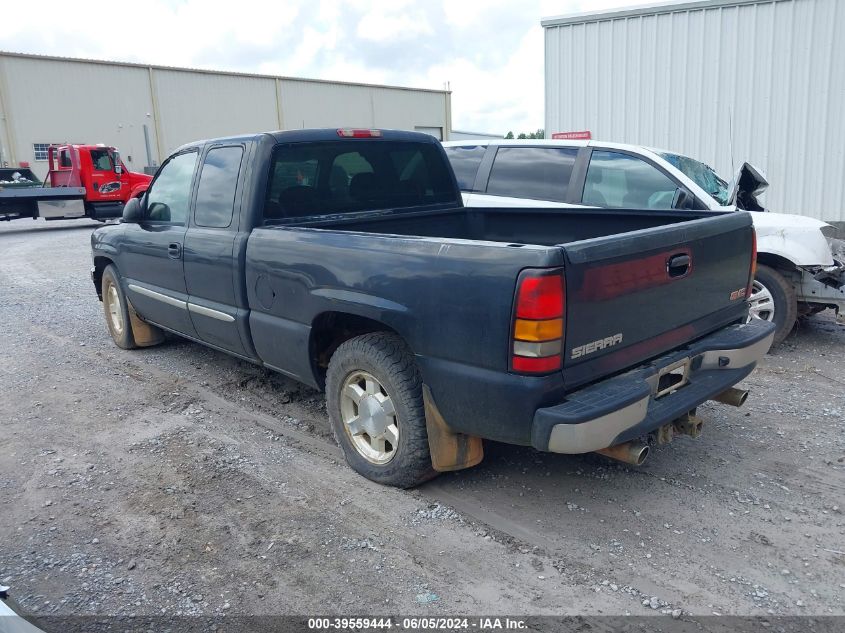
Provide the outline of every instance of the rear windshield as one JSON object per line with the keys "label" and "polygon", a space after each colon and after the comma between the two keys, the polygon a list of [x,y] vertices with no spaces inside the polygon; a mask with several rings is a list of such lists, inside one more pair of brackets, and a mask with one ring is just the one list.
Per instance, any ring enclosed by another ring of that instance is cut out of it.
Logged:
{"label": "rear windshield", "polygon": [[456,202],[456,192],[449,169],[438,147],[432,144],[378,140],[360,140],[347,139],[338,141],[281,145],[274,150],[269,177],[264,216],[268,220],[369,210],[400,208],[441,203]]}

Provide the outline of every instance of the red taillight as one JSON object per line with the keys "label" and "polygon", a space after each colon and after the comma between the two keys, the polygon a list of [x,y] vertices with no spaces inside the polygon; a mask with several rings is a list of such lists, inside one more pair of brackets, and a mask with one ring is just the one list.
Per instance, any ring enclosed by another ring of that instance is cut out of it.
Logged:
{"label": "red taillight", "polygon": [[560,273],[552,275],[533,276],[537,273],[523,273],[520,280],[517,298],[516,313],[517,318],[538,320],[562,317],[564,300],[563,291],[563,282]]}
{"label": "red taillight", "polygon": [[514,308],[513,335],[511,345],[511,370],[518,373],[535,374],[544,374],[559,370],[562,365],[562,357],[565,307],[565,292],[563,270],[525,270],[519,277]]}
{"label": "red taillight", "polygon": [[756,231],[752,226],[752,241],[751,264],[748,285],[746,291],[746,298],[750,299],[752,291],[753,282],[756,275],[757,261],[757,244]]}
{"label": "red taillight", "polygon": [[561,355],[558,354],[553,356],[537,358],[530,358],[517,356],[513,356],[512,363],[512,368],[514,372],[535,374],[544,373],[550,373],[561,369]]}
{"label": "red taillight", "polygon": [[377,138],[382,136],[381,130],[375,129],[362,129],[342,128],[337,130],[338,136],[346,138]]}

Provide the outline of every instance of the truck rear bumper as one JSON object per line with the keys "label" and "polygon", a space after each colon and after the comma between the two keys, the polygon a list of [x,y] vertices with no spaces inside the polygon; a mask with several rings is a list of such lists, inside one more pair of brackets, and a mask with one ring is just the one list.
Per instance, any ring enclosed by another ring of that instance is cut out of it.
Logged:
{"label": "truck rear bumper", "polygon": [[[534,416],[532,428],[532,445],[539,450],[571,454],[591,452],[640,437],[672,421],[704,402],[721,393],[749,375],[771,346],[774,334],[774,324],[760,320],[754,320],[747,324],[726,327],[682,349],[674,351],[646,365],[568,395],[566,401],[551,407],[538,409]],[[688,383],[667,395],[657,398],[661,370],[680,364],[688,364],[686,375]]]}

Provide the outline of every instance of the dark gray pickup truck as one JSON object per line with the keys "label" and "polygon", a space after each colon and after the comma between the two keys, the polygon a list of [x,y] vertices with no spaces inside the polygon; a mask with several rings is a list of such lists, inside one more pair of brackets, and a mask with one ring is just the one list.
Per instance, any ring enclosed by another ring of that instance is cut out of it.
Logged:
{"label": "dark gray pickup truck", "polygon": [[740,405],[746,394],[731,388],[750,373],[772,343],[773,325],[759,319],[746,324],[746,295],[754,260],[754,233],[747,212],[679,219],[673,212],[523,208],[465,208],[443,148],[429,135],[394,131],[333,129],[288,131],[198,142],[182,147],[162,165],[144,198],[127,203],[121,223],[94,230],[92,275],[113,341],[125,349],[162,342],[164,331],[175,333],[325,390],[333,429],[351,467],[375,481],[407,488],[439,472],[476,465],[483,457],[482,438],[562,453],[601,452],[634,464],[642,462],[650,443],[667,441],[679,432],[695,436],[701,426],[694,407],[709,399]]}

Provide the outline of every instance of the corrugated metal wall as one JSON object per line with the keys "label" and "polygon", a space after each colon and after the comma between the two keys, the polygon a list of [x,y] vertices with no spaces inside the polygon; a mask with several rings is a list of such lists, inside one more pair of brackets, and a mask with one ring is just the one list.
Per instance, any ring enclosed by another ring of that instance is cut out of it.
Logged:
{"label": "corrugated metal wall", "polygon": [[546,133],[589,129],[597,139],[645,145],[677,151],[707,162],[729,180],[743,160],[764,169],[771,185],[763,200],[772,211],[806,215],[829,221],[845,221],[845,3],[841,0],[782,0],[732,3],[710,0],[644,10],[621,11],[607,17],[598,15],[545,20]]}
{"label": "corrugated metal wall", "polygon": [[153,162],[159,162],[182,144],[196,139],[267,130],[328,126],[353,126],[410,129],[417,127],[440,128],[447,134],[451,125],[450,97],[447,92],[177,69],[0,53],[0,152],[3,160],[13,164],[27,160],[41,178],[46,175],[46,162],[35,162],[33,144],[66,142],[101,143],[118,147],[130,168],[140,170],[147,164],[142,125],[147,124]]}
{"label": "corrugated metal wall", "polygon": [[140,170],[145,163],[143,124],[151,125],[153,108],[150,96],[148,70],[144,68],[85,64],[61,61],[46,62],[39,59],[0,55],[0,104],[4,134],[0,137],[5,161],[15,164],[20,161],[29,161],[39,178],[46,176],[46,163],[34,162],[33,144],[70,142],[81,143],[103,143],[119,147],[125,158],[132,157],[132,167]]}
{"label": "corrugated metal wall", "polygon": [[165,153],[183,144],[199,139],[270,130],[280,127],[277,118],[275,80],[266,78],[198,73],[172,70],[155,70],[153,74],[160,122],[160,131]]}

